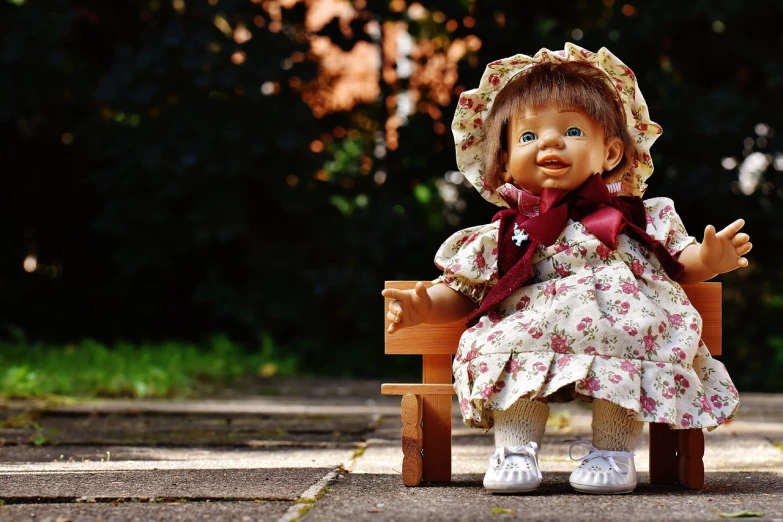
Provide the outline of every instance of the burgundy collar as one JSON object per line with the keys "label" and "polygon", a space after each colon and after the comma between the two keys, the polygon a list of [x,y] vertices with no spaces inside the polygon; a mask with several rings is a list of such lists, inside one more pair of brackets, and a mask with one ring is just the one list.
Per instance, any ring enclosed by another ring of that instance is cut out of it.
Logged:
{"label": "burgundy collar", "polygon": [[[539,215],[539,210],[540,196],[532,194],[510,183],[506,183],[498,188],[496,191],[509,206],[510,208],[519,210],[523,214],[528,217]],[[622,188],[622,183],[618,182],[607,185],[607,189],[612,197],[617,196]]]}
{"label": "burgundy collar", "polygon": [[[642,199],[638,197],[612,195],[599,174],[592,176],[573,192],[547,188],[543,190],[538,203],[538,215],[529,216],[524,206],[517,204],[517,208],[511,208],[498,212],[492,220],[500,220],[499,231],[498,272],[500,279],[483,299],[480,307],[468,317],[467,325],[472,326],[484,315],[525,284],[532,275],[532,255],[538,245],[551,246],[559,237],[569,220],[578,221],[610,249],[616,249],[617,235],[622,232],[647,245],[658,258],[667,274],[674,280],[680,279],[684,266],[670,254],[663,244],[646,233],[646,215]],[[521,233],[528,237],[524,242],[520,241]]]}

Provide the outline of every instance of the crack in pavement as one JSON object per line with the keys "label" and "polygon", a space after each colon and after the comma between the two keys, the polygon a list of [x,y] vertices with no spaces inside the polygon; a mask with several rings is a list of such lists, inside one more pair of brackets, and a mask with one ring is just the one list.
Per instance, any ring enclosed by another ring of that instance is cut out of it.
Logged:
{"label": "crack in pavement", "polygon": [[[357,460],[363,456],[369,443],[360,443],[350,459],[328,473],[304,492],[300,496],[282,517],[277,522],[295,522],[300,520],[314,507],[316,503],[328,493],[329,486],[335,482],[341,473],[350,473]],[[375,413],[368,428],[368,432],[373,431],[377,428],[382,415]]]}

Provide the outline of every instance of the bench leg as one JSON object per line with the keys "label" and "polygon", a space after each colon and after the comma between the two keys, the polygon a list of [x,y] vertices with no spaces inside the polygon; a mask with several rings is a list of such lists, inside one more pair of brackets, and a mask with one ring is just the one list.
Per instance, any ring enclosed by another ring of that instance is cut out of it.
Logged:
{"label": "bench leg", "polygon": [[678,484],[688,489],[701,490],[704,485],[704,467],[703,463],[704,447],[704,436],[701,429],[671,430],[666,424],[652,423],[649,425],[650,433],[649,475],[651,484],[662,485],[674,485]]}
{"label": "bench leg", "polygon": [[[447,482],[451,480],[452,406],[452,395],[425,395],[423,401],[423,481]],[[424,354],[423,359],[423,383],[452,383],[451,354]]]}
{"label": "bench leg", "polygon": [[705,446],[703,430],[699,429],[679,430],[678,437],[678,480],[681,485],[688,489],[701,490],[704,486],[704,471],[703,458]]}
{"label": "bench leg", "polygon": [[651,484],[660,485],[676,485],[678,481],[678,465],[677,461],[678,443],[678,436],[677,431],[670,429],[667,424],[655,423],[650,423],[649,426],[649,479]]}
{"label": "bench leg", "polygon": [[414,394],[405,394],[401,400],[402,436],[402,449],[403,453],[402,472],[403,484],[407,486],[418,486],[422,479],[422,458],[423,436],[421,427],[423,410],[422,405],[422,397]]}
{"label": "bench leg", "polygon": [[452,405],[451,396],[441,395],[429,395],[423,397],[423,474],[422,481],[447,482],[451,480],[451,413]]}

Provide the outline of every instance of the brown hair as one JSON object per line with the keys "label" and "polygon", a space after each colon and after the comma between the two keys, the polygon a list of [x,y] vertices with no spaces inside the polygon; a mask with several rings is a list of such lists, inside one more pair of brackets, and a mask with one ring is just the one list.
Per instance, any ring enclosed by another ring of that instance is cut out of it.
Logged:
{"label": "brown hair", "polygon": [[513,114],[526,108],[537,108],[552,104],[568,109],[577,109],[592,118],[602,127],[607,141],[616,137],[621,139],[624,150],[622,161],[604,177],[624,173],[634,159],[634,146],[628,131],[625,114],[618,94],[605,74],[591,65],[574,61],[562,63],[545,63],[534,66],[518,74],[498,93],[484,125],[486,135],[483,145],[483,155],[485,163],[484,179],[495,189],[504,183],[502,175],[505,167],[501,153],[507,149],[507,124]]}

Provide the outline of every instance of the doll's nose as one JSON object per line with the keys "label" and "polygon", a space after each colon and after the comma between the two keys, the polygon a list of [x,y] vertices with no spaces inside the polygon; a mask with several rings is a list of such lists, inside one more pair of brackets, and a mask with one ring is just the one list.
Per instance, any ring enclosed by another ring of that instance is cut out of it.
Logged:
{"label": "doll's nose", "polygon": [[562,148],[564,144],[562,137],[559,132],[551,131],[543,134],[539,139],[539,149],[543,150],[549,148]]}

